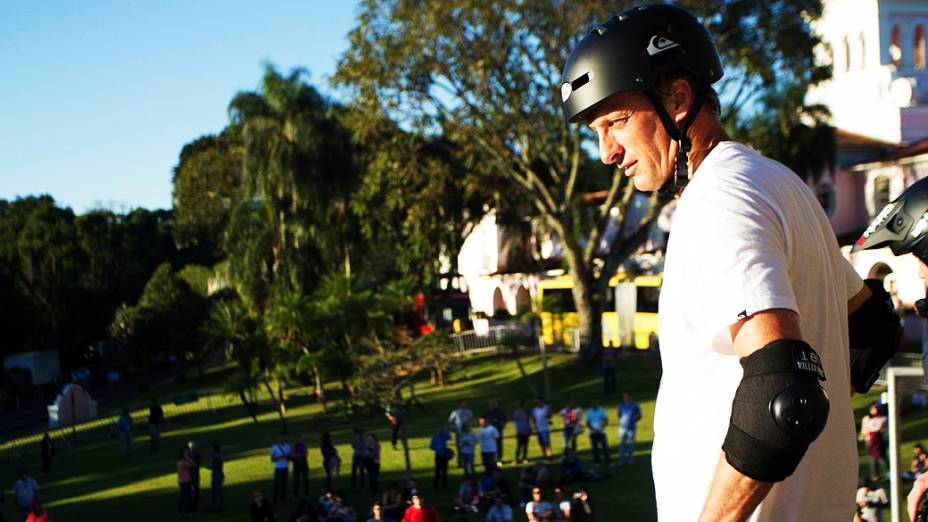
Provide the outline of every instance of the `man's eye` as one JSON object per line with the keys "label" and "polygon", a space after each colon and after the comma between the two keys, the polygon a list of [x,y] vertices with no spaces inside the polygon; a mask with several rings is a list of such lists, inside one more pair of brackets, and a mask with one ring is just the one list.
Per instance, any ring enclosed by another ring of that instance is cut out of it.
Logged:
{"label": "man's eye", "polygon": [[627,117],[622,117],[624,118],[620,118],[614,119],[609,121],[609,127],[622,126],[623,126],[627,123],[628,119]]}

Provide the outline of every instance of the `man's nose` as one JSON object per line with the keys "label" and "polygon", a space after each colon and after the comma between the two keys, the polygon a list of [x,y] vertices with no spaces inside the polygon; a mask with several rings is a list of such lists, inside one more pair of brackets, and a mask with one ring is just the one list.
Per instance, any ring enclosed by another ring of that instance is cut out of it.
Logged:
{"label": "man's nose", "polygon": [[602,162],[607,165],[614,164],[618,164],[621,160],[624,151],[621,147],[610,135],[609,131],[602,131],[598,133],[599,143],[599,149]]}

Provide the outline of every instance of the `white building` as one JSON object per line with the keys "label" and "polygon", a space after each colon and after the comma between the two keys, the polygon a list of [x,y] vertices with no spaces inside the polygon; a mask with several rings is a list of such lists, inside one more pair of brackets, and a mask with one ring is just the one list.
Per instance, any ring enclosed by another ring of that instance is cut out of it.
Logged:
{"label": "white building", "polygon": [[912,256],[894,257],[888,249],[850,253],[850,246],[880,209],[915,181],[928,175],[928,70],[926,40],[928,29],[928,0],[824,0],[823,17],[814,24],[827,47],[819,50],[819,57],[832,63],[834,77],[810,90],[807,102],[825,104],[833,114],[831,123],[837,130],[837,171],[828,175],[835,188],[833,204],[826,207],[845,252],[861,276],[880,278],[905,312],[908,339],[921,338],[922,323],[910,311],[915,300],[925,297],[925,285],[917,275],[917,261]]}
{"label": "white building", "polygon": [[507,261],[515,238],[507,237],[502,227],[498,226],[496,210],[490,210],[469,235],[462,246],[458,256],[458,271],[465,279],[472,310],[491,317],[507,314],[514,316],[531,309],[537,288],[538,275],[530,273],[507,273]]}
{"label": "white building", "polygon": [[832,124],[840,130],[888,143],[910,143],[928,136],[928,69],[926,65],[926,32],[928,28],[928,3],[924,0],[824,0],[824,14],[814,25],[828,47],[821,50],[821,59],[832,61],[833,79],[822,83],[809,93],[808,102],[826,104],[832,112]]}

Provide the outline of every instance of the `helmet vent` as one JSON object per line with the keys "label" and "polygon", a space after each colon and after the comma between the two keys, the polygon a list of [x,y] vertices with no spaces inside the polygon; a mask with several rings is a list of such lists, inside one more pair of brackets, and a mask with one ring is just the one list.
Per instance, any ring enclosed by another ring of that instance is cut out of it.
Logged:
{"label": "helmet vent", "polygon": [[573,91],[577,91],[576,90],[590,82],[591,77],[591,73],[587,72],[577,78],[570,83]]}

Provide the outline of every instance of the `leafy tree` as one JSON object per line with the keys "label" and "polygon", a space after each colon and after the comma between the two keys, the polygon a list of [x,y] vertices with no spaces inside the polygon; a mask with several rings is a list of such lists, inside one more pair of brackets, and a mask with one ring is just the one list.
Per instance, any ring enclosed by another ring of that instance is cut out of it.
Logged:
{"label": "leafy tree", "polygon": [[118,309],[110,328],[110,334],[128,349],[135,364],[144,367],[157,355],[171,353],[202,371],[209,353],[205,349],[199,332],[208,312],[208,300],[189,287],[185,281],[172,271],[170,264],[164,263],[157,268],[146,285],[137,305],[133,307],[124,306]]}
{"label": "leafy tree", "polygon": [[222,234],[228,222],[233,209],[240,199],[244,148],[239,127],[233,126],[227,128],[218,136],[203,136],[184,146],[173,176],[173,211],[172,220],[175,239],[178,245],[199,249],[204,259],[200,260],[210,265],[217,260]]}
{"label": "leafy tree", "polygon": [[304,81],[305,71],[297,69],[285,77],[267,65],[259,92],[240,92],[230,103],[229,112],[234,125],[240,126],[244,149],[244,178],[242,204],[259,213],[271,233],[270,270],[273,275],[285,269],[288,284],[296,288],[311,288],[313,280],[337,263],[343,266],[346,274],[350,273],[350,246],[348,198],[357,179],[351,159],[350,137],[338,123],[333,107],[312,87]]}
{"label": "leafy tree", "polygon": [[461,162],[453,142],[438,138],[432,139],[401,129],[395,122],[383,119],[373,125],[365,111],[354,110],[346,112],[345,123],[353,132],[363,171],[361,182],[351,201],[351,208],[357,216],[365,240],[370,242],[371,260],[370,275],[377,278],[397,272],[403,274],[420,273],[422,282],[429,282],[438,269],[441,258],[451,260],[450,272],[457,272],[457,256],[464,241],[485,213],[484,205],[492,200],[495,189],[478,183]]}
{"label": "leafy tree", "polygon": [[444,388],[448,374],[456,368],[456,360],[451,339],[446,332],[436,331],[415,340],[410,347],[414,361],[428,369],[433,384]]}
{"label": "leafy tree", "polygon": [[[350,34],[351,46],[339,63],[335,80],[351,88],[351,95],[373,123],[387,117],[397,118],[402,126],[425,134],[440,135],[454,143],[470,172],[489,183],[505,186],[505,192],[517,194],[557,236],[575,283],[573,290],[586,355],[601,335],[599,317],[610,277],[645,238],[658,213],[655,204],[638,220],[628,219],[635,190],[625,176],[611,168],[594,171],[584,145],[592,136],[584,126],[566,125],[558,97],[561,69],[569,53],[592,25],[627,7],[624,2],[606,3],[588,0],[567,3],[547,0],[516,3],[449,1],[367,0],[361,5],[358,26]],[[732,107],[739,112],[762,102],[755,93],[774,88],[776,78],[789,76],[802,85],[816,78],[811,49],[817,41],[807,22],[821,13],[820,3],[814,0],[757,2],[753,0],[729,0],[722,3],[701,0],[683,4],[703,16],[730,67],[728,75],[745,94],[734,93]],[[613,209],[618,209],[618,233],[606,245],[601,244]],[[606,198],[597,206],[584,205],[583,193],[602,191]]]}
{"label": "leafy tree", "polygon": [[233,375],[225,381],[226,390],[238,396],[255,423],[257,423],[257,391],[266,369],[269,365],[267,343],[259,326],[239,300],[232,298],[218,300],[213,305],[202,327],[206,350],[223,352],[229,360],[235,362]]}

